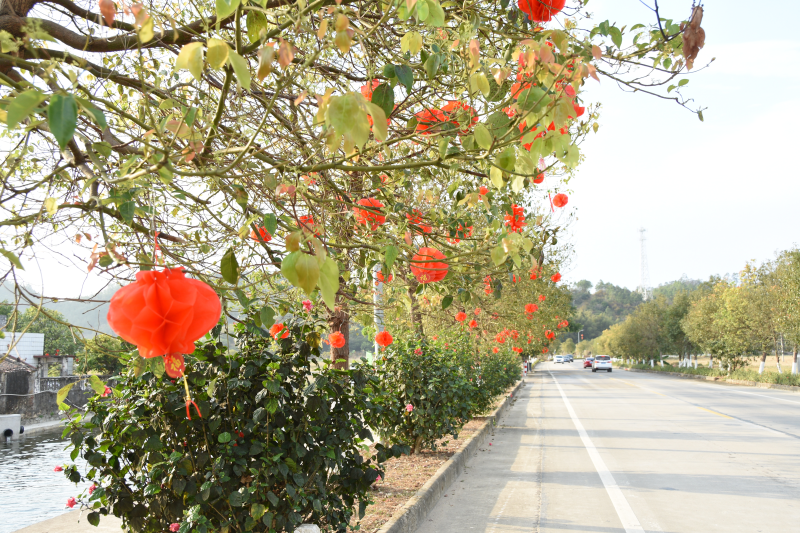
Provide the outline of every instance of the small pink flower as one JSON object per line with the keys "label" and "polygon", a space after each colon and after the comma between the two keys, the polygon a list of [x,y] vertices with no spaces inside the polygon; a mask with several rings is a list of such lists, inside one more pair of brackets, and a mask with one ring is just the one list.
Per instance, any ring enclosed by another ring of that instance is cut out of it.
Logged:
{"label": "small pink flower", "polygon": [[104,391],[101,396],[102,397],[108,397],[112,392],[112,390],[107,386],[106,385]]}
{"label": "small pink flower", "polygon": [[67,507],[72,508],[77,504],[77,500],[73,497],[69,497],[66,504]]}
{"label": "small pink flower", "polygon": [[97,485],[96,484],[92,484],[89,488],[88,490],[90,495],[97,489]]}
{"label": "small pink flower", "polygon": [[169,528],[172,533],[177,533],[180,528],[180,524],[178,523],[172,523]]}
{"label": "small pink flower", "polygon": [[412,412],[414,408],[412,404],[408,403],[405,408],[408,413]]}
{"label": "small pink flower", "polygon": [[303,307],[306,312],[310,313],[313,308],[313,303],[309,300],[304,300],[302,303]]}
{"label": "small pink flower", "polygon": [[377,481],[381,481],[382,479],[382,478],[379,474],[376,480]]}
{"label": "small pink flower", "polygon": [[489,443],[489,446],[492,446],[492,443]]}
{"label": "small pink flower", "polygon": [[420,348],[416,348],[414,352],[415,355],[422,355],[423,352],[422,351]]}
{"label": "small pink flower", "polygon": [[55,472],[59,472],[63,471],[63,467],[61,466],[56,466],[54,469]]}

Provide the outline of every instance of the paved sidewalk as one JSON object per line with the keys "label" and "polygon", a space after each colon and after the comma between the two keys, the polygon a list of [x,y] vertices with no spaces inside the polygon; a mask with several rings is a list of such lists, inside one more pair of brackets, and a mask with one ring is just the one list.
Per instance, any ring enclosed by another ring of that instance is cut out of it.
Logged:
{"label": "paved sidewalk", "polygon": [[539,518],[542,456],[537,427],[541,402],[530,400],[538,395],[539,384],[529,376],[526,380],[527,385],[518,391],[516,401],[501,419],[495,432],[471,459],[464,473],[458,478],[429,515],[427,521],[418,529],[418,533],[452,533],[468,531],[491,533],[531,532],[535,530]]}
{"label": "paved sidewalk", "polygon": [[101,517],[101,519],[98,527],[94,527],[86,521],[87,511],[71,511],[62,515],[20,529],[12,533],[120,533],[122,523],[120,519],[114,516]]}

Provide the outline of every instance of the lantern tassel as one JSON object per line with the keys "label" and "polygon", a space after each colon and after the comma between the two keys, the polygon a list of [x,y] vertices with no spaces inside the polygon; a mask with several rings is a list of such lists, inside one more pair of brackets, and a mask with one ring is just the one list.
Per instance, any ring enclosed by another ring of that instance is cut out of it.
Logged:
{"label": "lantern tassel", "polygon": [[185,373],[183,376],[184,380],[184,384],[186,393],[186,404],[185,402],[186,409],[187,419],[192,420],[190,412],[190,406],[194,406],[195,409],[199,417],[202,419],[202,415],[197,404],[192,400],[189,390],[188,385],[188,381]]}

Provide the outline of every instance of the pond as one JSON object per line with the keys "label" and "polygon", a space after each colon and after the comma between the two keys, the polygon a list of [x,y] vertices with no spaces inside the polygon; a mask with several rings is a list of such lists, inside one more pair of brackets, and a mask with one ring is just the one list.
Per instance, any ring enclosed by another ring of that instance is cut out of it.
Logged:
{"label": "pond", "polygon": [[54,472],[54,467],[70,463],[68,446],[70,442],[61,438],[61,429],[54,429],[28,436],[24,434],[17,440],[8,442],[0,442],[0,503],[2,510],[0,514],[0,533],[9,533],[38,522],[55,517],[68,511],[66,501],[71,496],[77,496],[88,488],[88,484],[76,485],[68,481],[62,472]]}

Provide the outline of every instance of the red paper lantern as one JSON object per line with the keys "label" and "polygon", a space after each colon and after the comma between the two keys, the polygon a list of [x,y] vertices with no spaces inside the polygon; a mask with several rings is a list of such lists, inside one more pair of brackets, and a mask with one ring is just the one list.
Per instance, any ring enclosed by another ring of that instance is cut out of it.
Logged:
{"label": "red paper lantern", "polygon": [[251,230],[250,237],[254,240],[260,242],[264,242],[266,243],[271,241],[272,237],[265,227],[261,226],[263,227],[258,227],[258,235],[255,230]]}
{"label": "red paper lantern", "polygon": [[526,13],[531,21],[543,22],[551,21],[552,17],[562,10],[566,4],[566,0],[518,0],[518,7],[522,12]]}
{"label": "red paper lantern", "polygon": [[539,173],[535,179],[533,179],[533,183],[538,184],[542,183],[543,182],[545,177],[544,173]]}
{"label": "red paper lantern", "polygon": [[561,208],[568,204],[568,197],[566,194],[560,193],[554,196],[552,201],[554,206],[557,207]]}
{"label": "red paper lantern", "polygon": [[372,198],[366,198],[358,200],[357,204],[368,209],[363,209],[356,207],[353,208],[357,224],[364,225],[374,231],[378,227],[386,222],[386,217],[379,211],[385,206],[379,200]]}
{"label": "red paper lantern", "polygon": [[434,133],[431,128],[435,128],[438,124],[447,122],[447,114],[441,110],[437,109],[427,109],[415,114],[418,124],[415,130],[424,134]]}
{"label": "red paper lantern", "polygon": [[160,271],[144,271],[136,273],[136,281],[118,290],[111,299],[107,320],[112,329],[125,340],[137,346],[141,356],[147,358],[165,356],[165,364],[168,375],[174,378],[182,375],[183,363],[183,354],[194,352],[194,342],[208,332],[218,321],[221,315],[221,303],[215,291],[202,281],[185,277],[182,267]]}
{"label": "red paper lantern", "polygon": [[457,126],[461,126],[461,122],[465,124],[459,131],[459,135],[465,135],[469,133],[471,129],[479,120],[475,109],[468,105],[458,101],[449,101],[441,110],[448,115],[449,121]]}
{"label": "red paper lantern", "polygon": [[440,260],[445,258],[444,254],[436,249],[427,247],[419,248],[418,253],[413,256],[410,269],[419,282],[423,284],[441,281],[447,274],[449,266]]}
{"label": "red paper lantern", "polygon": [[432,226],[423,224],[423,217],[422,213],[418,210],[414,208],[413,213],[406,213],[406,217],[411,225],[415,232],[420,233],[432,233]]}

